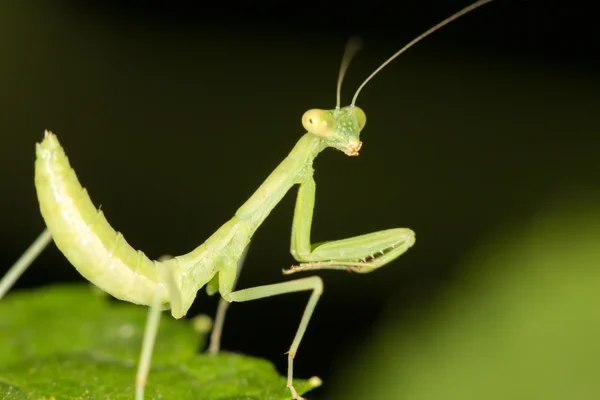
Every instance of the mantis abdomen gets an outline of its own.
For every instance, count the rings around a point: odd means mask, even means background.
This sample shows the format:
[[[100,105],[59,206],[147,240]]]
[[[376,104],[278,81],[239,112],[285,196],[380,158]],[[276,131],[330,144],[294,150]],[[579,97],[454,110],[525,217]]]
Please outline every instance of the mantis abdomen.
[[[46,130],[44,140],[36,145],[35,182],[41,213],[57,246],[76,269],[87,279],[116,298],[139,304],[150,304],[157,289],[157,274],[156,265],[143,252],[134,250],[127,242],[121,233],[114,230],[107,221],[102,211],[96,208],[74,172],[62,147],[54,135]]]
[[[222,294],[230,293],[236,273],[237,263],[257,224],[235,216],[220,228],[205,242],[189,253],[164,261],[152,261],[142,251],[136,250],[128,244],[123,235],[112,228],[102,212],[94,206],[86,190],[81,185],[63,149],[55,135],[46,130],[44,140],[36,145],[35,182],[41,213],[56,245],[82,276],[115,298],[143,305],[151,305],[158,293],[159,303],[171,308],[173,317],[180,318],[186,314],[196,296],[197,291],[208,283],[216,274],[220,273],[217,283]],[[214,293],[217,289],[212,285],[209,292]]]

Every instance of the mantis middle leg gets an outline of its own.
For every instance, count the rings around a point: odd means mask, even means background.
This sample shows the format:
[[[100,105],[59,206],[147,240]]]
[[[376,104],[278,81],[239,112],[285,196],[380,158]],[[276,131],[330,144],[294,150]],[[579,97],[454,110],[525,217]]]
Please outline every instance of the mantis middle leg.
[[[312,290],[312,293],[304,311],[302,318],[295,336],[288,352],[288,367],[287,386],[295,400],[304,400],[298,394],[293,385],[293,361],[309,322],[320,296],[323,291],[323,283],[320,277],[316,276],[306,278],[298,279],[286,282],[275,284],[259,286],[232,292],[223,296],[225,300],[232,302],[241,302],[259,299],[277,295],[302,291]]]
[[[312,176],[300,184],[296,204],[292,229],[291,246],[291,254],[302,264],[283,271],[288,274],[300,271],[324,269],[341,269],[363,273],[370,272],[390,262],[408,250],[415,243],[415,235],[412,230],[405,228],[397,228],[384,230],[340,240],[311,244],[310,235],[315,199],[316,185]]]
[[[211,335],[208,349],[208,353],[214,355],[218,353],[220,349],[220,344],[226,313],[229,307],[230,303],[221,297],[218,304],[215,320]],[[249,244],[245,249],[237,265],[237,273],[231,290],[235,290],[236,285],[240,275],[241,270],[245,261],[249,247]]]

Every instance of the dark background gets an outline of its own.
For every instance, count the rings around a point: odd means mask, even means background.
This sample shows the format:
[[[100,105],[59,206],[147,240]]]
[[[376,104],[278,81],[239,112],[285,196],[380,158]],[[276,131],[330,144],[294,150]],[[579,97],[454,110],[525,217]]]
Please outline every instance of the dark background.
[[[116,229],[124,233],[130,243],[153,257],[188,252],[223,224],[288,152],[303,132],[299,119],[306,108],[334,108],[337,70],[347,38],[358,34],[366,44],[350,67],[342,95],[346,103],[363,78],[406,42],[469,2],[445,1],[318,3],[297,2],[194,5],[153,1],[107,1],[3,2],[0,6],[0,137],[1,212],[0,217],[0,261],[6,270],[43,228],[33,185],[34,144],[48,128],[58,135],[80,179]],[[295,371],[298,377],[321,376],[326,384],[310,398],[327,398],[327,380],[346,353],[361,347],[385,307],[398,307],[409,313],[427,312],[427,304],[461,273],[455,266],[482,237],[506,222],[528,218],[544,199],[571,188],[600,186],[598,166],[600,79],[594,12],[575,2],[498,0],[462,18],[428,38],[385,69],[362,93],[358,102],[368,116],[360,158],[350,158],[329,149],[316,162],[317,197],[312,236],[315,241],[335,239],[397,226],[414,228],[418,237],[415,247],[392,264],[367,276],[324,271],[325,290],[298,354]],[[224,333],[223,348],[268,358],[285,374],[285,356],[308,295],[298,294],[231,306]],[[280,271],[290,265],[289,241],[295,188],[257,231],[238,288],[283,281]],[[52,245],[17,284],[21,288],[82,279]],[[202,294],[189,315],[214,312],[217,299]]]

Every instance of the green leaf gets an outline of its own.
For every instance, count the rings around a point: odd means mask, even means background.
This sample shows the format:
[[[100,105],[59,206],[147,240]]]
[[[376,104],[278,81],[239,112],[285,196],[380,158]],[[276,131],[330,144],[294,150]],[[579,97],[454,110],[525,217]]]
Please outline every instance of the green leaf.
[[[134,383],[146,316],[147,308],[116,301],[101,293],[95,292],[86,285],[65,285],[15,292],[0,302],[0,399],[20,399],[132,399],[134,395]],[[174,320],[166,312],[161,320],[146,392],[146,399],[259,400],[282,400],[292,398],[286,387],[286,379],[280,376],[271,363],[260,359],[224,352],[216,356],[198,354],[198,349],[203,346],[207,330],[200,334],[189,320]],[[295,380],[295,387],[301,394],[320,385],[318,377],[307,380]]]

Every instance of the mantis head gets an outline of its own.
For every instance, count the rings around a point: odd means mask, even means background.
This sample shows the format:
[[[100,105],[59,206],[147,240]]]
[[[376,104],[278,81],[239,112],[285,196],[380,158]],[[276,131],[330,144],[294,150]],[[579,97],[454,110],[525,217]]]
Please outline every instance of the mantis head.
[[[357,156],[362,144],[360,140],[360,134],[366,123],[366,116],[363,110],[356,106],[348,106],[340,109],[330,110],[312,109],[305,112],[302,118],[303,127],[310,133],[320,138],[330,147],[336,148],[349,156]]]
[[[349,156],[356,156],[362,145],[360,134],[366,123],[366,116],[362,109],[355,105],[359,94],[369,81],[391,62],[415,44],[451,22],[493,0],[478,0],[442,21],[415,38],[391,56],[369,75],[357,89],[349,106],[340,108],[342,82],[350,62],[361,46],[361,41],[357,38],[353,38],[347,43],[338,75],[336,108],[332,110],[311,109],[302,116],[302,124],[307,131],[321,138],[327,146],[340,150]]]

